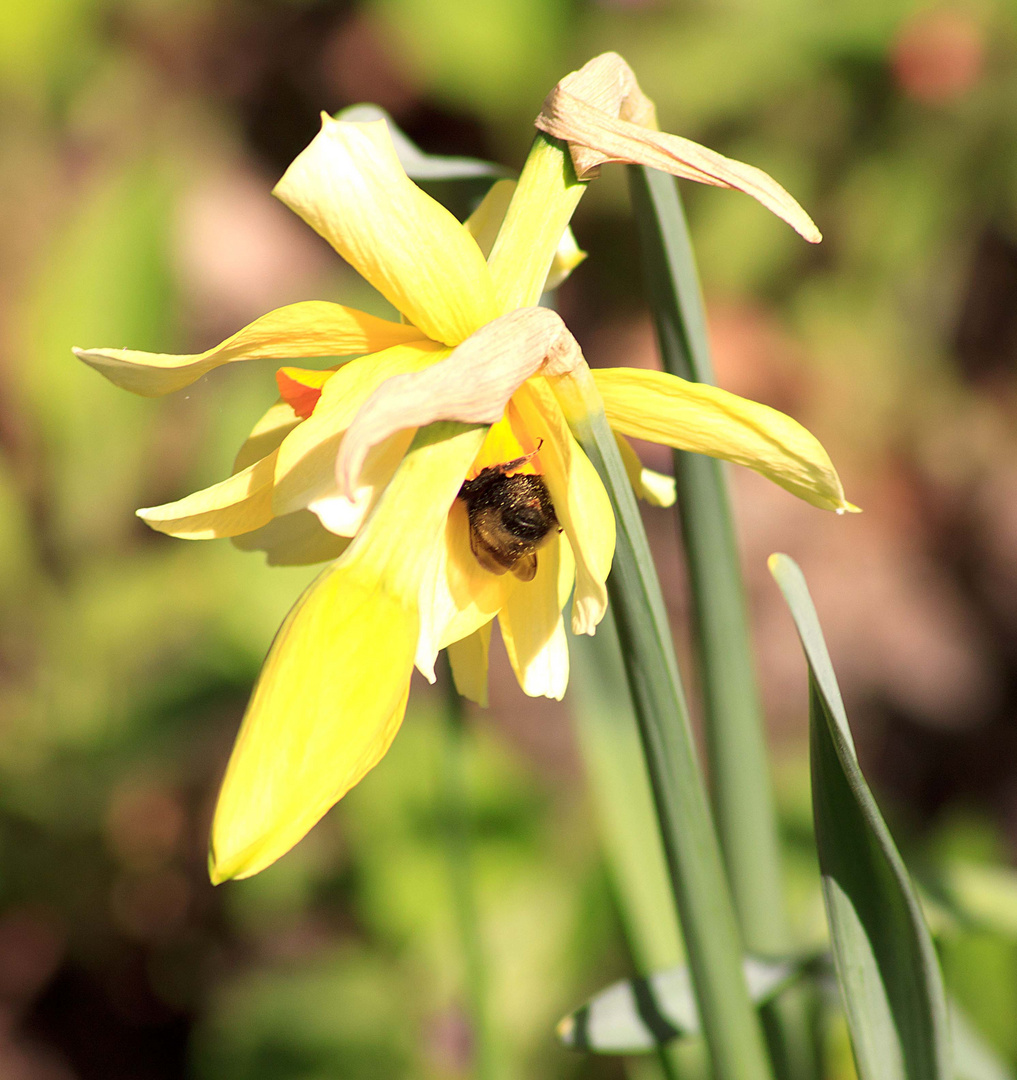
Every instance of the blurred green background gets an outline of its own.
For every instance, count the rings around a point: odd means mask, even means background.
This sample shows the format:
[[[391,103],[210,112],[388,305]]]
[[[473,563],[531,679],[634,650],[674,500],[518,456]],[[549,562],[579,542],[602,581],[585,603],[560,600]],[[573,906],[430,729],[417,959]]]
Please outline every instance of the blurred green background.
[[[1007,0],[904,3],[897,0],[470,0],[307,3],[296,0],[10,0],[0,6],[0,1075],[18,1080],[306,1080],[470,1076],[471,1044],[443,840],[442,689],[416,685],[406,725],[385,761],[289,856],[254,880],[211,888],[205,873],[206,834],[217,784],[251,685],[275,627],[313,570],[271,569],[225,542],[191,544],[150,533],[132,514],[226,476],[236,448],[275,393],[271,364],[219,371],[171,400],[133,399],[71,359],[71,345],[199,351],[272,307],[307,297],[373,303],[332,252],[268,194],[284,168],[317,131],[319,113],[368,99],[384,106],[424,149],[522,164],[542,98],[561,76],[605,48],[622,52],[657,105],[662,125],[769,170],[806,205],[827,238],[813,250],[749,199],[731,192],[684,189],[703,276],[721,385],[791,412],[823,439],[863,516],[841,520],[807,507],[748,473],[733,476],[786,843],[789,899],[802,944],[823,939],[807,803],[805,668],[763,560],[773,549],[791,552],[810,576],[868,773],[907,857],[934,894],[946,980],[976,1026],[1011,1066],[1017,1058],[1017,902],[1011,885],[978,871],[1017,857],[1017,12]],[[632,1063],[578,1058],[554,1044],[553,1023],[607,981],[633,970],[572,724],[581,693],[559,705],[525,698],[496,659],[490,710],[469,712],[469,773],[479,899],[503,1076],[621,1078]],[[593,364],[655,363],[621,170],[607,169],[583,202],[574,229],[591,256],[561,291],[560,307]],[[647,512],[680,642],[686,642],[687,606],[670,511]],[[851,1076],[843,1032],[830,1033],[830,1076]],[[668,470],[668,456],[647,449],[647,463]]]

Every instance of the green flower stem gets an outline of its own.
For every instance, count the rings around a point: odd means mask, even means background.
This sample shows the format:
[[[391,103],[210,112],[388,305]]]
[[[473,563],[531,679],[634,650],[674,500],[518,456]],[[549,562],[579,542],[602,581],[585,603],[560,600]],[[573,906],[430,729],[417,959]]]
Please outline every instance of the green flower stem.
[[[692,592],[706,740],[709,754],[715,821],[747,950],[777,955],[790,947],[790,939],[782,888],[779,841],[760,700],[755,675],[743,583],[723,463],[703,456],[676,450],[674,455],[679,517]],[[644,274],[665,370],[684,379],[713,383],[704,307],[690,239],[675,180],[665,173],[639,166],[628,166],[629,186],[639,235]],[[801,1012],[797,1020],[781,1005],[769,1007],[764,1014],[779,1076],[800,1079],[816,1075],[814,1057]]]
[[[749,999],[742,971],[740,938],[691,731],[665,607],[635,498],[592,378],[585,364],[571,375],[552,382],[574,434],[601,475],[611,499],[618,527],[617,547],[608,586],[647,763],[672,886],[688,954],[698,1006],[716,1080],[768,1080],[772,1076],[759,1019]]]
[[[444,682],[448,689],[444,718],[441,790],[443,794],[443,814],[450,887],[456,924],[461,944],[464,967],[466,1004],[472,1035],[473,1074],[476,1080],[496,1080],[499,1071],[491,1024],[488,975],[475,890],[470,805],[467,777],[466,731],[462,702],[454,687],[451,671],[446,658]]]

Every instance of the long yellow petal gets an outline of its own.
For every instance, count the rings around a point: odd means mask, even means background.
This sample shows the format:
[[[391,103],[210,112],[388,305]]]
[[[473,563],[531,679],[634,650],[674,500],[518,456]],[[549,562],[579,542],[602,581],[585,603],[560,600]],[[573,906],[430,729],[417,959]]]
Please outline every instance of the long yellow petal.
[[[484,707],[488,706],[488,673],[490,640],[493,622],[488,622],[467,637],[450,644],[447,651],[455,686],[458,693]]]
[[[517,185],[515,180],[501,180],[493,184],[479,205],[464,223],[476,240],[485,257],[489,256],[502,225]],[[569,277],[572,271],[586,259],[587,253],[580,249],[571,228],[567,226],[559,241],[541,291],[546,292],[556,289]]]
[[[179,538],[208,539],[234,536],[265,526],[272,519],[271,496],[277,450],[218,484],[171,503],[137,510],[137,515],[153,529]]]
[[[339,560],[310,587],[287,618],[272,647],[242,725],[221,790],[213,826],[210,870],[213,881],[249,876],[268,865],[296,843],[331,806],[376,763],[385,752],[402,719],[417,640],[419,591],[444,532],[448,511],[484,438],[484,429],[441,424],[420,435],[362,531]]]
[[[345,432],[366,398],[383,382],[392,376],[420,370],[448,353],[434,342],[427,341],[393,348],[351,361],[339,369],[324,385],[321,396],[311,416],[289,433],[280,446],[276,469],[273,511],[278,516],[305,508],[311,503],[338,495],[335,473],[335,458]],[[364,511],[371,494],[364,490],[371,485],[362,483],[359,488],[360,510]]]
[[[267,565],[280,566],[311,565],[337,559],[345,550],[350,540],[326,530],[315,514],[308,510],[302,510],[274,518],[260,528],[233,537],[231,541],[240,550],[265,552]]]
[[[523,691],[530,696],[544,696],[561,701],[567,688],[569,673],[569,653],[561,612],[570,592],[575,572],[574,562],[567,539],[556,537],[538,552],[537,574],[532,581],[516,583],[498,617],[504,643],[512,667]]]
[[[287,359],[326,356],[341,356],[378,351],[400,343],[422,339],[422,334],[414,327],[380,319],[360,311],[324,301],[306,301],[277,309],[259,318],[217,346],[202,353],[182,355],[160,354],[124,349],[73,349],[74,354],[119,386],[144,396],[160,396],[186,387],[214,368],[230,362],[263,358]]]
[[[824,448],[809,431],[781,412],[706,384],[686,381],[665,373],[641,369],[615,368],[592,371],[611,427],[624,434],[727,460],[753,469],[815,506],[840,512],[857,510],[845,500],[842,484]]]
[[[396,599],[359,581],[340,563],[323,574],[303,595],[283,624],[266,661],[240,731],[221,789],[212,829],[210,871],[213,882],[250,876],[272,863],[294,845],[385,753],[400,725],[406,705],[416,632],[415,621]]]
[[[572,609],[572,628],[575,633],[593,634],[607,607],[606,581],[613,557],[615,544],[615,521],[608,496],[594,467],[573,437],[553,393],[541,377],[528,381],[513,398],[531,435],[544,440],[540,453],[545,469],[545,479],[559,520],[571,545],[576,562],[576,583]]]
[[[585,183],[577,181],[570,162],[557,145],[539,140],[534,145],[527,159],[488,260],[497,295],[500,313],[537,303],[544,288],[574,211],[586,187]]]
[[[323,114],[321,131],[290,166],[273,192],[322,236],[414,325],[434,340],[454,346],[499,313],[495,308],[493,287],[484,258],[472,236],[453,215],[414,184],[401,168],[384,120],[365,123],[337,121]]]

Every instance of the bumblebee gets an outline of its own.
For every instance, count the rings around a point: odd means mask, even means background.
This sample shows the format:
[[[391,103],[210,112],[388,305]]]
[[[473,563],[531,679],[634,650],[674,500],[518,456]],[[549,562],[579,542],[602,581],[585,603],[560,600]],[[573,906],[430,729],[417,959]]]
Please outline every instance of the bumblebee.
[[[531,474],[505,475],[527,462],[528,456],[500,465],[483,469],[476,478],[464,482],[458,496],[466,505],[470,530],[470,547],[479,563],[490,572],[501,575],[508,571],[523,582],[533,580],[537,567],[537,549],[549,539],[554,529],[561,531],[546,484],[540,476]]]

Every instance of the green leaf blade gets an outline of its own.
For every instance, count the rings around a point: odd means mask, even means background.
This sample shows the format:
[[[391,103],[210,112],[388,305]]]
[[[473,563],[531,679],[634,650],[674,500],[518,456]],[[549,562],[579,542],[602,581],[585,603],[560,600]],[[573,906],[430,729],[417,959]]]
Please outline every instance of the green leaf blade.
[[[769,565],[794,618],[810,669],[810,743],[816,837],[834,956],[860,1080],[953,1080],[944,989],[934,947],[905,867],[859,768],[841,696],[812,601],[800,568],[786,555],[773,555]]]

